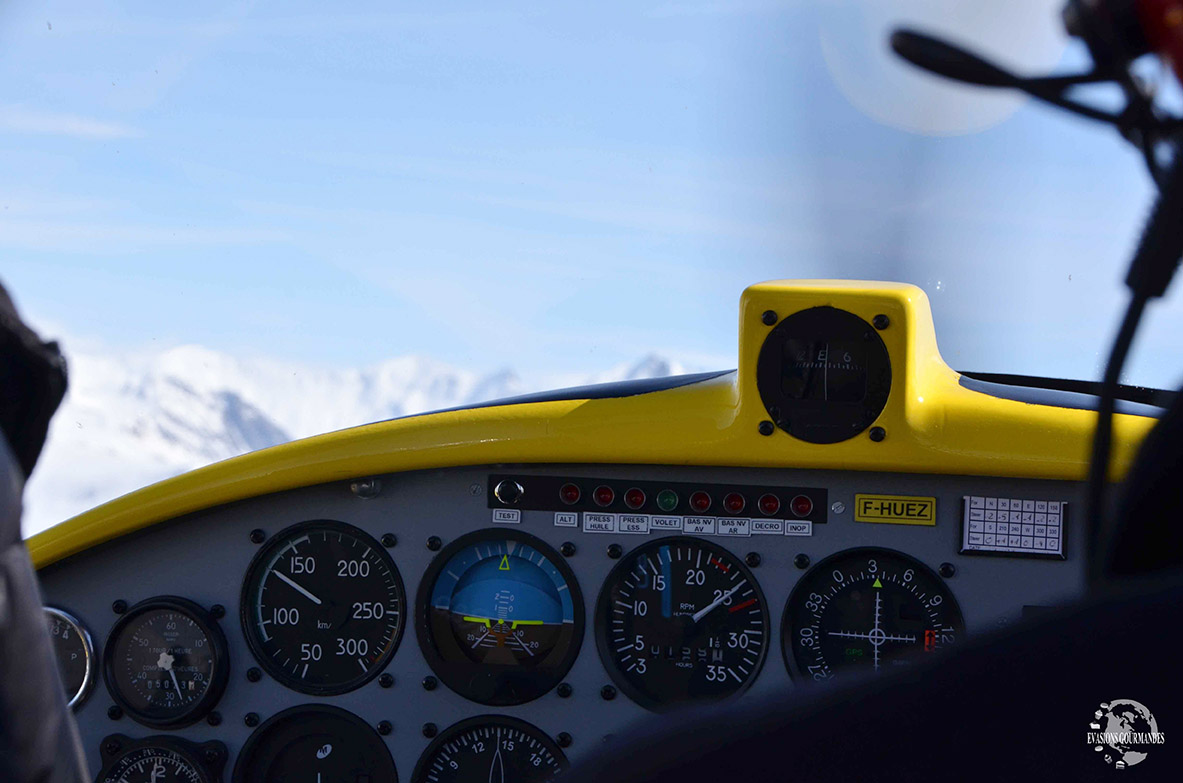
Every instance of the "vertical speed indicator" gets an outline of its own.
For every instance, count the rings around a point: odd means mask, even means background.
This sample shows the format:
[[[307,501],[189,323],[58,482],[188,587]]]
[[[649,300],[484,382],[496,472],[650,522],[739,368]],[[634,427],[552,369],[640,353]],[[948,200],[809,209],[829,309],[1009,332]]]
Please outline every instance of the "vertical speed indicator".
[[[597,606],[597,641],[602,661],[614,680],[629,697],[648,709],[662,710],[688,703],[716,701],[742,692],[753,682],[763,664],[769,632],[769,617],[764,597],[752,573],[731,553],[712,542],[688,537],[658,538],[634,550],[614,568],[600,594]]]
[[[308,694],[333,695],[356,689],[380,673],[396,650],[404,627],[405,595],[400,574],[384,547],[363,531],[340,521],[317,520],[288,527],[269,541],[250,564],[243,588],[241,617],[246,638],[257,660],[273,677],[289,688]]]

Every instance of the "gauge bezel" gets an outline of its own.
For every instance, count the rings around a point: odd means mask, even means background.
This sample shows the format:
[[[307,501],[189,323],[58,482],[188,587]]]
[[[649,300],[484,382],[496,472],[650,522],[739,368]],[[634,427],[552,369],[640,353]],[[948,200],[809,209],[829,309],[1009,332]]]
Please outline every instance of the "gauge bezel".
[[[82,642],[85,659],[85,671],[83,681],[81,685],[74,694],[68,694],[67,706],[75,711],[85,702],[93,689],[96,677],[97,662],[93,639],[88,629],[72,614],[58,607],[45,605],[42,610],[47,614],[70,625],[74,630]]]
[[[570,762],[557,743],[550,735],[535,725],[519,718],[497,714],[484,714],[462,720],[443,730],[420,754],[411,777],[411,783],[426,783],[426,764],[438,753],[440,748],[465,733],[473,729],[491,725],[502,726],[520,731],[531,736],[540,742],[559,762],[560,770],[558,775],[570,768]]]
[[[191,725],[205,716],[220,700],[228,680],[229,670],[228,647],[225,636],[213,615],[195,602],[176,596],[157,596],[142,601],[129,608],[111,628],[104,647],[103,660],[104,681],[108,692],[114,702],[137,723],[154,728],[179,728]],[[127,699],[117,686],[115,680],[113,649],[126,629],[139,617],[153,610],[175,611],[188,615],[205,635],[209,642],[212,662],[209,686],[200,699],[171,718],[160,719],[145,715]]]
[[[235,762],[231,777],[232,783],[256,783],[256,780],[244,780],[247,765],[254,763],[260,747],[279,726],[298,718],[315,720],[319,717],[326,716],[341,720],[367,739],[373,749],[380,749],[383,753],[376,753],[379,759],[389,763],[389,769],[392,774],[391,783],[398,783],[397,767],[387,744],[372,726],[353,712],[330,704],[306,703],[285,709],[271,716],[253,731],[243,744]],[[380,776],[374,776],[375,783],[384,779]]]
[[[792,629],[790,625],[790,612],[798,597],[805,592],[807,581],[811,575],[829,569],[835,561],[853,556],[864,556],[874,553],[883,553],[913,562],[918,570],[944,587],[944,591],[960,623],[960,630],[964,635],[964,617],[957,599],[948,583],[933,569],[914,555],[893,548],[874,546],[861,546],[841,550],[828,555],[806,570],[797,581],[785,603],[781,618],[780,643],[783,659],[790,678],[796,683],[813,683],[813,678],[799,667],[793,652]]]
[[[584,637],[586,621],[583,596],[574,573],[563,557],[548,544],[536,536],[511,528],[486,528],[461,535],[441,550],[432,560],[421,579],[416,599],[415,622],[420,649],[431,669],[445,685],[469,701],[489,706],[503,707],[527,703],[542,696],[554,688],[567,675],[579,654]],[[537,670],[527,671],[514,679],[517,687],[530,681],[526,697],[512,696],[499,687],[491,697],[483,698],[472,691],[472,678],[464,675],[479,670],[482,664],[445,661],[436,645],[431,628],[430,604],[436,581],[443,569],[456,553],[465,548],[485,542],[511,540],[526,544],[549,560],[566,583],[573,607],[573,629],[569,645],[562,658],[544,671]]]
[[[301,693],[317,696],[339,695],[356,690],[374,679],[387,667],[400,646],[408,619],[409,608],[402,575],[388,550],[367,532],[351,524],[332,519],[313,519],[293,524],[278,532],[262,545],[249,564],[244,574],[240,598],[240,619],[243,633],[253,658],[270,676],[286,688]],[[385,560],[393,577],[400,607],[400,617],[390,647],[383,660],[377,662],[364,673],[345,682],[333,685],[309,684],[282,668],[264,648],[253,619],[255,615],[254,586],[258,584],[259,573],[273,555],[295,537],[313,530],[318,531],[329,530],[346,534],[370,546],[378,557]]]
[[[113,734],[104,738],[99,745],[101,765],[96,783],[114,782],[121,779],[111,777],[117,765],[134,752],[157,750],[162,754],[171,753],[179,756],[197,772],[202,783],[219,783],[222,779],[222,772],[228,757],[226,746],[220,741],[214,740],[200,744],[178,737],[158,735],[135,739],[122,734]]]
[[[772,618],[762,587],[758,580],[739,555],[713,540],[697,536],[676,534],[651,539],[623,554],[602,583],[595,608],[595,632],[597,649],[601,663],[619,690],[640,706],[652,712],[663,713],[685,707],[717,704],[738,698],[752,686],[765,665],[771,640]],[[765,640],[751,674],[738,688],[727,695],[716,699],[667,702],[656,699],[640,691],[620,670],[613,657],[614,651],[608,642],[611,587],[632,570],[629,565],[640,552],[657,548],[664,545],[676,545],[680,542],[725,553],[751,583],[758,597],[764,621],[763,633]]]
[[[882,338],[871,324],[849,311],[829,306],[819,306],[796,312],[786,317],[770,330],[760,349],[756,369],[757,388],[764,408],[777,427],[798,439],[814,444],[833,444],[853,438],[871,426],[885,408],[892,386],[892,370],[890,356]],[[815,339],[820,336],[850,342],[861,341],[866,344],[866,393],[860,402],[843,402],[791,398],[782,388],[784,346],[787,340],[797,337]]]

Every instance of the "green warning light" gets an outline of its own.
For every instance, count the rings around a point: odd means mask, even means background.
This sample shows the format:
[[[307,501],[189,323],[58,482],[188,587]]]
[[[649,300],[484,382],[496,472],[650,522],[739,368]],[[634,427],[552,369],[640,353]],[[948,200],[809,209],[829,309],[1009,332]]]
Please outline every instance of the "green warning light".
[[[659,492],[656,499],[657,504],[660,510],[667,512],[673,511],[677,507],[679,500],[678,496],[673,490],[665,489]]]

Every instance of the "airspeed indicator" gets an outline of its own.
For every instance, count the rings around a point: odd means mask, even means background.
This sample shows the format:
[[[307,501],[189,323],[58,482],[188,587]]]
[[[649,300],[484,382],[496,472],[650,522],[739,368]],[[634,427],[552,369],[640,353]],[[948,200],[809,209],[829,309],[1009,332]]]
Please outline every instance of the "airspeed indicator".
[[[339,694],[355,689],[376,676],[385,667],[399,643],[404,624],[405,596],[400,574],[386,550],[366,532],[342,522],[319,520],[290,526],[267,543],[251,563],[243,588],[241,618],[250,648],[261,665],[281,683],[300,692],[319,695]]]

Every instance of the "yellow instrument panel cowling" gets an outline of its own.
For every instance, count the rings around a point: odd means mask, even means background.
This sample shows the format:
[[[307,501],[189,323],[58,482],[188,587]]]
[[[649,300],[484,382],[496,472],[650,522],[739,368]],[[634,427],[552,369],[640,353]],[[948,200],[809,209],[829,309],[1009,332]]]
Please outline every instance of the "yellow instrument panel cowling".
[[[304,439],[222,461],[125,495],[34,536],[26,543],[38,569],[115,538],[171,518],[234,501],[298,487],[392,472],[496,463],[594,463],[815,468],[1081,480],[1085,476],[1096,412],[1007,400],[968,390],[939,354],[928,298],[920,288],[904,284],[850,281],[774,281],[751,286],[741,296],[739,371],[685,386],[630,396],[517,403],[435,413],[376,423]],[[834,445],[806,443],[778,429],[770,436],[760,435],[759,424],[768,418],[756,387],[756,359],[770,327],[762,322],[763,313],[771,309],[781,317],[824,304],[846,310],[870,322],[877,315],[887,315],[890,325],[879,332],[891,358],[893,381],[886,405],[874,424],[887,431],[884,440],[875,443],[865,433]],[[1111,479],[1122,477],[1154,419],[1120,414],[1115,417]]]

